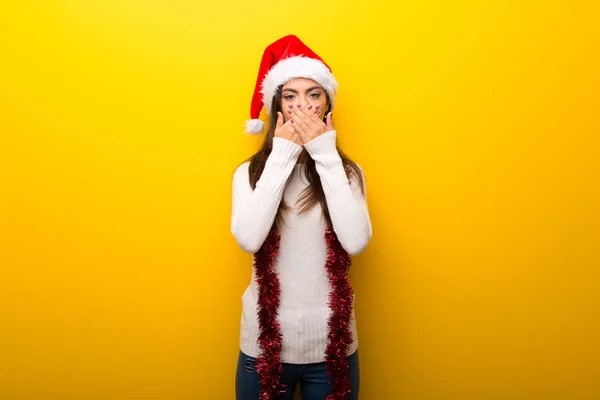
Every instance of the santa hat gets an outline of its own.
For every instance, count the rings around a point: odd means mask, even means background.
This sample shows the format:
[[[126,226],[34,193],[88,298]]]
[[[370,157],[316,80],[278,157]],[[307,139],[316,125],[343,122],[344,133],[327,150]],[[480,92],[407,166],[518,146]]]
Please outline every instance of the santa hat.
[[[271,115],[272,107],[272,100],[279,86],[297,77],[308,78],[314,80],[324,88],[328,95],[332,110],[335,103],[338,84],[327,64],[295,35],[289,35],[279,39],[267,47],[263,54],[251,103],[250,114],[251,119],[246,121],[246,133],[253,135],[261,133],[264,128],[264,122],[259,119],[261,108],[265,106],[267,115]]]

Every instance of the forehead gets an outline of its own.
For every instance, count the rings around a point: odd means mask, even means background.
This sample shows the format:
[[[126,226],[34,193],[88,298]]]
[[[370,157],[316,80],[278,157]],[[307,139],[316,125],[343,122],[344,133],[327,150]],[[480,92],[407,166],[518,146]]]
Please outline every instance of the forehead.
[[[311,79],[307,78],[302,78],[298,77],[300,78],[293,78],[288,82],[283,85],[282,90],[285,89],[291,89],[302,90],[307,89],[314,86],[318,86],[322,88],[317,82]]]

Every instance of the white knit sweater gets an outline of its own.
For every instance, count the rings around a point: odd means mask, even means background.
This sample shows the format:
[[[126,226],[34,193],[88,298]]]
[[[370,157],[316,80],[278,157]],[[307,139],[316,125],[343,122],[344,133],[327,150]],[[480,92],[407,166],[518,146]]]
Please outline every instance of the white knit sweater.
[[[296,162],[303,148],[288,140],[274,137],[272,150],[254,190],[250,187],[248,171],[249,161],[237,167],[233,177],[231,231],[240,247],[246,252],[253,253],[259,250],[271,228],[282,197],[293,209],[284,215],[285,224],[281,230],[280,250],[275,265],[280,281],[281,293],[279,313],[283,343],[281,362],[301,364],[321,362],[325,360],[324,352],[327,344],[328,319],[331,311],[328,304],[331,287],[325,270],[327,247],[324,235],[326,223],[319,205],[298,216],[295,204],[301,193],[308,185],[302,170],[303,165]],[[329,131],[303,145],[315,163],[323,188],[335,232],[341,244],[350,255],[361,254],[370,240],[372,231],[366,196],[362,194],[359,184],[353,179],[349,183],[336,147],[336,131]],[[255,358],[261,353],[258,344],[257,300],[258,296],[255,269],[253,269],[251,282],[242,297],[243,311],[241,321],[240,348],[246,354]],[[358,341],[354,311],[351,322],[353,340],[348,356],[358,349]]]

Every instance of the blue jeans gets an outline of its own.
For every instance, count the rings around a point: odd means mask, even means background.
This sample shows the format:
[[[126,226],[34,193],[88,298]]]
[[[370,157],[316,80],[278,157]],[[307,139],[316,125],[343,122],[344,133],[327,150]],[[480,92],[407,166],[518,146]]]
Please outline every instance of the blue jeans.
[[[286,391],[281,400],[293,400],[296,385],[299,381],[301,390],[302,400],[323,400],[332,390],[332,386],[328,383],[330,378],[327,369],[326,362],[321,363],[303,364],[291,364],[283,363],[283,372],[281,377],[281,381],[286,387]],[[236,377],[236,400],[258,400],[259,396],[260,385],[259,378],[256,372],[256,358],[247,355],[240,351],[237,368]],[[350,369],[351,392],[348,397],[348,400],[357,400],[359,389],[359,371],[358,350],[348,357]]]

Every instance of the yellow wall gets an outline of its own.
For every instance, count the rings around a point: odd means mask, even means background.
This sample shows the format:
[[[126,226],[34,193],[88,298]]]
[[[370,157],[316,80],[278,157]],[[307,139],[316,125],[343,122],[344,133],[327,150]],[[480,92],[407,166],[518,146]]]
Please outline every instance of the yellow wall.
[[[386,1],[266,2],[260,5],[245,0],[223,1],[46,0],[1,2],[0,21],[0,398],[9,400],[232,399],[242,292],[249,281],[251,257],[238,249],[229,231],[232,168],[259,146],[259,140],[242,134],[262,50],[281,35],[296,33],[331,65],[342,87],[334,120],[342,147],[366,170],[374,234],[369,250],[355,258],[353,277],[357,299],[363,400],[600,399],[600,284],[598,175],[600,11],[595,1],[415,1],[396,4]]]

